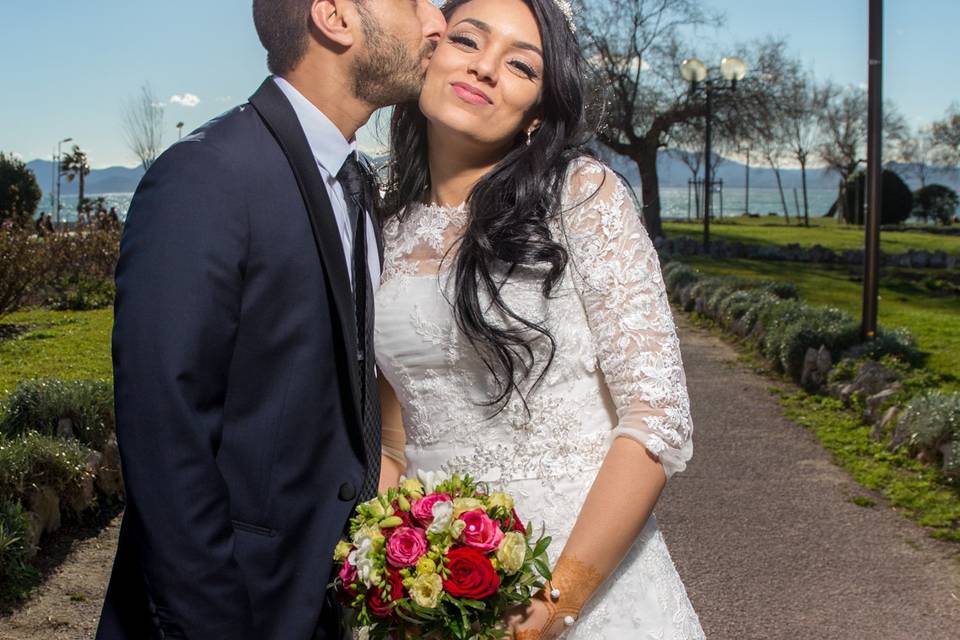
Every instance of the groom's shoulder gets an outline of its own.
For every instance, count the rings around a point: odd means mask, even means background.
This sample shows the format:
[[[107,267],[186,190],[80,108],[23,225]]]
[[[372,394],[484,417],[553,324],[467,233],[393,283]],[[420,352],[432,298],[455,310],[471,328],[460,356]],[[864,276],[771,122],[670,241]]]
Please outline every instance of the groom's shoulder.
[[[243,173],[257,170],[274,141],[251,105],[247,103],[238,106],[210,120],[187,136],[173,144],[158,158],[150,171],[168,173],[181,173],[207,175],[229,169],[231,173]]]

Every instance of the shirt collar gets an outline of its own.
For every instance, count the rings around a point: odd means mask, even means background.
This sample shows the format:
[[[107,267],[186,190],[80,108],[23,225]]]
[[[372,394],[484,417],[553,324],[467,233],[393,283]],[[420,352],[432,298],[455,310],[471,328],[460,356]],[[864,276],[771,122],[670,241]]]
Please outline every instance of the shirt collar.
[[[339,172],[348,156],[356,152],[357,146],[356,138],[348,142],[339,130],[326,115],[297,90],[292,84],[278,76],[273,76],[274,81],[290,102],[297,116],[315,159],[334,178]]]

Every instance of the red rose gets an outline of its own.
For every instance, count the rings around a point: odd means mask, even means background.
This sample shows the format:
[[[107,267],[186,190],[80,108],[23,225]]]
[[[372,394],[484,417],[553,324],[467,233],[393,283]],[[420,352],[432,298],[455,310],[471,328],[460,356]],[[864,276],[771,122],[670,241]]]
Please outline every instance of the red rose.
[[[393,614],[391,605],[398,600],[404,597],[402,578],[398,572],[394,570],[388,570],[387,587],[390,594],[390,601],[387,600],[387,596],[381,588],[375,586],[370,592],[367,599],[367,603],[371,613],[376,617],[383,619],[391,618]]]
[[[479,600],[490,596],[497,592],[500,586],[500,579],[489,559],[483,553],[469,547],[452,548],[446,555],[449,576],[443,580],[443,586],[446,592],[452,596]]]

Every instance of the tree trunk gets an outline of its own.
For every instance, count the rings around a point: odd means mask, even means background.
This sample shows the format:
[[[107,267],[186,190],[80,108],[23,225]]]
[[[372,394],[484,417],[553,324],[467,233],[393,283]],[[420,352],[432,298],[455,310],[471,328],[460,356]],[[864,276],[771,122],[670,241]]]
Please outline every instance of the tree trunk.
[[[647,231],[651,238],[663,237],[661,214],[661,203],[659,189],[659,183],[657,163],[657,147],[653,145],[645,145],[652,148],[644,148],[632,157],[638,168],[641,180],[642,206],[643,221]]]
[[[79,188],[78,211],[83,206],[85,194],[85,176],[82,167],[79,173]]]
[[[803,198],[804,210],[804,223],[806,227],[809,227],[809,211],[808,192],[806,170],[806,161],[801,161],[801,174]]]
[[[786,224],[790,223],[789,213],[783,189],[781,176],[781,172],[779,168],[774,168],[775,176],[777,180],[778,188],[782,204],[786,220]]]

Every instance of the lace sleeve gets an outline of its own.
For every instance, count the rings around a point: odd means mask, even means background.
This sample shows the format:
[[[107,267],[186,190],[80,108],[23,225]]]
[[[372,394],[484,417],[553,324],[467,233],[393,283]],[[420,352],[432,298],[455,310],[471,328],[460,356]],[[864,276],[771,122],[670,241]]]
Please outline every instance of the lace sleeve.
[[[563,226],[570,255],[570,267],[575,285],[585,308],[600,366],[617,410],[619,421],[610,438],[629,437],[640,442],[661,461],[668,477],[684,469],[692,454],[692,424],[678,338],[660,269],[659,260],[626,185],[610,170],[595,161],[586,161],[578,164],[570,173]]]

